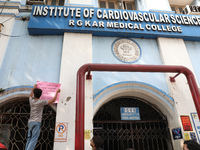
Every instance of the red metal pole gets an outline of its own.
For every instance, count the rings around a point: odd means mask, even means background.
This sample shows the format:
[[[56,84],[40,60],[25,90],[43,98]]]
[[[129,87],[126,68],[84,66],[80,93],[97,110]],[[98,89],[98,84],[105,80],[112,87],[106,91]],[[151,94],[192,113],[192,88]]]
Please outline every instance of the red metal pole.
[[[182,73],[186,76],[188,83],[194,102],[199,118],[200,118],[200,95],[196,81],[193,74],[188,68],[181,66],[160,65],[134,65],[114,64],[85,64],[78,70],[77,75],[77,81],[76,102],[76,114],[75,135],[75,150],[84,150],[84,121],[85,117],[84,117],[85,97],[85,73],[88,71],[105,71],[130,72],[153,72],[178,73]]]
[[[84,69],[79,69],[78,73],[77,74],[77,81],[76,102],[76,112],[75,129],[75,150],[84,150],[84,124],[85,102],[85,74],[87,70],[87,68],[86,66],[84,71]]]
[[[186,76],[190,90],[192,95],[193,99],[197,112],[199,119],[200,117],[200,96],[198,87],[193,74],[193,76],[191,75],[187,75],[189,76]]]

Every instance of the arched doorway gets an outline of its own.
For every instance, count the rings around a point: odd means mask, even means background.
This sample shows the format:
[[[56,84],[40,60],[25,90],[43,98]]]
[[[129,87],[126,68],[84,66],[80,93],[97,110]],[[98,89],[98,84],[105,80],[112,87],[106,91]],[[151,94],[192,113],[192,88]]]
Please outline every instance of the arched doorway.
[[[105,150],[125,150],[131,148],[137,150],[173,150],[172,146],[170,134],[169,132],[167,118],[163,115],[161,111],[157,109],[157,108],[146,101],[142,99],[135,97],[119,97],[121,98],[116,98],[101,106],[102,107],[98,110],[93,119],[93,135],[100,135],[104,141],[103,148]],[[140,116],[141,120],[121,120],[120,107],[139,107]]]
[[[25,149],[26,142],[27,138],[28,124],[28,119],[30,115],[30,108],[28,100],[28,98],[20,98],[13,100],[0,106],[0,143],[2,143],[10,150],[21,150]],[[41,132],[35,150],[53,150],[54,133],[55,123],[56,114],[54,110],[48,105],[47,104],[44,108],[42,121],[41,128]]]

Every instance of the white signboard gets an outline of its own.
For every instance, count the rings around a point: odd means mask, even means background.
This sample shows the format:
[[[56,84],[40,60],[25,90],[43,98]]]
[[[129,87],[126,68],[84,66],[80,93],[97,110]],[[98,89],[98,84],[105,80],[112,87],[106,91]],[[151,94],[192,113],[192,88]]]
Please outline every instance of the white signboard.
[[[139,108],[137,107],[120,107],[121,115],[121,120],[141,120],[140,117]]]
[[[64,122],[60,123],[62,122],[56,122],[55,135],[54,141],[57,142],[66,142],[67,140],[67,135],[68,123]]]
[[[194,126],[197,136],[198,141],[200,142],[200,124],[199,119],[197,113],[191,113],[191,116]]]

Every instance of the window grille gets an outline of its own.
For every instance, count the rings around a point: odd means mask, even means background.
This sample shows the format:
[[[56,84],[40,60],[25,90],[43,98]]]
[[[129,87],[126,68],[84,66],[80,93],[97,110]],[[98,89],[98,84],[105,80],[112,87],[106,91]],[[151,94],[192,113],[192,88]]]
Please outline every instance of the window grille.
[[[126,97],[124,98],[118,98],[111,101],[103,105],[99,110],[94,117],[93,122],[93,134],[101,136],[104,141],[103,148],[105,150],[127,150],[128,148],[132,148],[136,150],[173,150],[167,120],[165,116],[155,107],[146,101],[139,98]],[[120,107],[138,107],[140,112],[140,116],[141,120],[121,120]]]
[[[60,6],[64,6],[64,0],[27,0],[26,4],[29,5],[53,5]]]
[[[29,104],[28,99],[24,99],[22,100],[16,100],[12,102],[9,102],[3,105],[1,105],[0,110],[0,143],[4,144],[8,149],[9,150],[21,150],[25,149],[26,142],[27,138],[28,126],[28,121],[30,114],[30,108]],[[37,144],[35,150],[53,150],[54,133],[55,123],[56,114],[52,108],[50,106],[46,105],[44,108],[42,120],[41,125],[41,130],[39,139]]]
[[[126,0],[128,1],[120,0],[121,1],[115,0],[99,0],[99,7],[102,8],[117,9],[131,10],[135,10],[135,4],[134,0]]]

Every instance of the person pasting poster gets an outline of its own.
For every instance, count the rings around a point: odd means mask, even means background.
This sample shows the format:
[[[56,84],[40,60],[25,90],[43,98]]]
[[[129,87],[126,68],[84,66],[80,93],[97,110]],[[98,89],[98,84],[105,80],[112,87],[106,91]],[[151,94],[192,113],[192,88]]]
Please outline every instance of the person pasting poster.
[[[55,95],[57,90],[60,89],[61,85],[62,84],[57,83],[53,83],[47,82],[37,81],[37,87],[41,89],[43,91],[40,99],[48,100],[52,99]],[[58,103],[59,98],[60,94],[61,93],[59,93],[55,102],[56,103]]]

